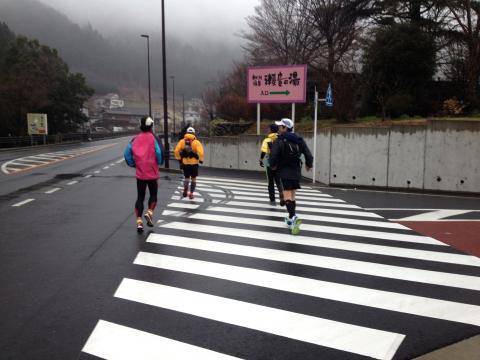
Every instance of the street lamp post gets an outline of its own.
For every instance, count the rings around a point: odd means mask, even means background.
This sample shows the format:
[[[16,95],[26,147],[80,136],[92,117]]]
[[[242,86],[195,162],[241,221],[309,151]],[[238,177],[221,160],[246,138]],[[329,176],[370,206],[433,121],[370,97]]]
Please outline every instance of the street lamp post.
[[[165,168],[169,169],[169,162],[170,152],[168,132],[168,119],[167,96],[167,83],[166,60],[166,55],[165,32],[165,13],[164,0],[162,0],[161,4],[162,8],[162,59],[163,81],[163,99],[164,121],[164,134],[165,150],[166,154],[165,157]]]
[[[148,74],[148,84],[149,104],[149,116],[152,117],[152,113],[151,96],[151,85],[150,66],[150,54],[149,39],[149,35],[144,35],[146,34],[140,36],[147,39],[147,54]]]
[[[182,94],[182,130],[185,126],[185,94]]]
[[[176,120],[175,103],[175,76],[170,76],[171,80],[172,78],[173,92],[173,96],[172,94],[173,102],[173,132],[175,135],[176,127]]]

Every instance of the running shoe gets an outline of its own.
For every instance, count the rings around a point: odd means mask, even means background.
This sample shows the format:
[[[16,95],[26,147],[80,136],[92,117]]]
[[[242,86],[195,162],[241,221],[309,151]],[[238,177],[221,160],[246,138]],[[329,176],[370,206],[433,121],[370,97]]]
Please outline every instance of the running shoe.
[[[144,229],[143,222],[141,218],[137,218],[136,224],[137,226],[137,231],[138,233],[142,233]]]
[[[292,219],[291,234],[293,235],[297,235],[300,233],[300,229],[301,221],[298,217],[298,216],[295,215]]]
[[[190,192],[188,195],[189,199],[193,200],[194,199],[194,195],[193,192]]]
[[[291,229],[293,224],[292,218],[291,220],[288,215],[285,218],[285,224],[287,225],[288,229]]]
[[[183,198],[187,197],[188,194],[188,190],[184,189],[182,196]]]
[[[152,227],[154,226],[153,221],[153,211],[149,209],[144,215],[144,218],[146,219],[148,227]]]

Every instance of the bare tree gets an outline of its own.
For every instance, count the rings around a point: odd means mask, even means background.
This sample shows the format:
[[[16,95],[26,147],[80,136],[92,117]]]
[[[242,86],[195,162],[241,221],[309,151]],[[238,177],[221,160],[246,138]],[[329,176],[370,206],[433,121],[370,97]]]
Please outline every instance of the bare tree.
[[[466,99],[472,108],[477,107],[480,103],[478,98],[477,89],[479,84],[480,70],[480,1],[463,0],[446,1],[449,12],[449,21],[444,33],[448,38],[457,43],[465,49],[464,53],[466,85]]]
[[[301,1],[297,0],[262,0],[261,5],[255,8],[255,15],[247,17],[247,23],[250,28],[250,32],[244,32],[240,35],[248,41],[244,48],[247,52],[249,62],[256,64],[274,64],[278,63],[282,64],[311,63],[319,52],[313,45],[312,32],[308,20],[303,12]]]
[[[360,31],[366,26],[366,22],[361,21],[366,18],[372,13],[373,7],[373,2],[369,0],[300,0],[302,11],[310,29],[311,28],[313,41],[303,44],[308,49],[317,49],[319,58],[311,65],[318,67],[326,67],[329,77],[329,81],[333,82],[337,65],[340,64],[348,52],[352,49]]]
[[[208,118],[208,122],[214,120],[216,116],[216,109],[219,99],[219,94],[217,88],[211,85],[207,85],[207,86],[203,91],[201,96],[202,102],[202,113]]]

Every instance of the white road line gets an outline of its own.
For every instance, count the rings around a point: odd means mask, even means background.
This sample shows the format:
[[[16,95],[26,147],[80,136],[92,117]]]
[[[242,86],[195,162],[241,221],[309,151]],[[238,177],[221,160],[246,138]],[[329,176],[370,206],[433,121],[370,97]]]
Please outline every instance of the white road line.
[[[123,279],[115,295],[120,298],[176,311],[269,333],[323,346],[379,359],[391,359],[404,339],[405,335],[358,326],[320,318],[221,297],[169,286],[128,279]],[[374,343],[370,339],[375,339]],[[365,346],[366,342],[370,346]]]
[[[49,158],[54,160],[58,160],[67,158],[68,157],[61,155],[47,154],[43,154],[38,156],[42,158],[47,158],[47,159]]]
[[[94,171],[95,174],[98,174],[102,171],[99,170]]]
[[[432,221],[439,220],[453,216],[456,216],[464,214],[470,212],[469,210],[438,210],[434,211],[411,216],[399,219],[398,221]]]
[[[264,182],[258,181],[253,181],[241,179],[229,178],[213,177],[205,176],[201,176],[200,180],[219,181],[221,182],[243,184],[262,185],[264,185]]]
[[[55,155],[71,157],[79,153],[80,152],[72,152],[67,151],[63,152],[59,152],[51,153]],[[49,154],[44,154],[47,155]]]
[[[20,207],[24,205],[34,201],[36,199],[27,199],[25,200],[20,202],[13,205],[11,206],[14,207]]]
[[[301,228],[304,230],[322,233],[328,233],[360,237],[398,241],[436,245],[449,246],[446,244],[433,238],[419,235],[404,234],[385,232],[367,230],[351,229],[336,227],[308,224],[302,224]],[[234,223],[254,225],[273,227],[280,228],[286,227],[282,221],[276,221],[250,218],[246,219],[237,217],[206,214],[201,213],[188,215],[174,211],[165,210],[162,214],[165,216],[184,217],[192,219],[206,220],[208,221]]]
[[[60,188],[53,188],[53,189],[46,191],[45,190],[45,194],[52,194],[62,189]]]
[[[365,210],[376,211],[431,211],[450,210],[456,210],[467,211],[471,212],[480,211],[480,209],[442,209],[422,208],[365,208]]]
[[[13,161],[29,162],[37,164],[45,164],[49,163],[48,161],[44,161],[31,159],[27,158],[20,158]]]
[[[327,214],[335,214],[339,215],[352,216],[383,219],[383,217],[377,214],[371,212],[361,211],[338,210],[334,209],[323,209],[316,207],[298,206],[295,208],[299,211],[318,213]],[[285,208],[278,205],[274,207],[265,202],[264,203],[244,202],[238,201],[232,200],[234,201],[228,201],[228,206],[240,206],[257,208],[268,209],[280,209],[284,210]],[[318,206],[329,206],[322,203]]]
[[[336,223],[340,224],[353,225],[374,227],[394,229],[410,230],[410,229],[400,224],[391,222],[379,221],[364,220],[336,217],[323,216],[306,214],[299,213],[298,216],[303,220],[309,220],[323,222]],[[230,203],[225,206],[208,207],[208,208],[204,210],[216,212],[226,213],[245,214],[272,217],[285,218],[286,212],[282,213],[276,211],[243,209],[241,208],[234,208]]]
[[[100,358],[114,360],[127,360],[138,359],[147,360],[170,359],[186,360],[195,359],[204,360],[208,359],[217,360],[233,360],[237,358],[216,352],[149,333],[102,320],[100,320],[92,333],[82,351],[89,354]]]
[[[200,203],[204,203],[205,201],[206,200],[199,196],[197,198],[196,196],[194,200],[191,200],[187,198],[183,198],[179,196],[172,196],[171,200],[178,201],[180,200],[185,201],[188,203],[193,203],[191,204]],[[213,204],[217,204],[221,202],[221,200],[216,199],[212,199],[210,200]]]
[[[110,166],[115,166],[116,164],[115,163],[111,163]]]
[[[324,207],[337,208],[362,209],[358,206],[349,204],[340,203],[324,202],[323,203],[324,199],[322,199],[317,202],[300,200],[296,201],[297,205],[304,205]],[[262,198],[250,196],[234,196],[234,200],[241,200],[250,201],[253,203],[259,203],[266,204],[266,199]],[[225,198],[225,194],[221,195],[221,194],[210,193],[209,196],[215,198]]]
[[[28,158],[37,159],[48,160],[50,162],[55,161],[59,161],[56,159],[52,159],[51,157],[39,156],[31,156]]]
[[[233,255],[251,257],[260,259],[290,263],[347,272],[362,274],[372,276],[452,287],[457,288],[469,289],[479,291],[480,289],[480,278],[475,276],[455,274],[375,263],[295,252],[226,243],[162,234],[151,234],[147,240],[149,242],[159,244]]]
[[[140,265],[211,277],[231,281],[300,294],[337,301],[422,316],[480,326],[480,306],[471,305],[436,299],[347,285],[283,274],[267,271],[172,256],[140,252],[133,263]]]
[[[85,174],[84,178],[90,178],[93,176],[90,174],[86,175]]]
[[[263,186],[259,185],[237,184],[228,183],[224,182],[216,181],[212,181],[198,180],[197,178],[197,183],[200,184],[207,186],[212,185],[217,185],[221,187],[224,186],[228,186],[229,188],[227,189],[240,189],[244,190],[248,189],[263,190],[267,191],[267,184],[266,182]],[[301,193],[310,194],[310,193],[320,195],[320,194],[326,197],[331,197],[331,196],[327,194],[323,194],[322,192],[315,190],[302,189],[298,190],[297,189],[297,193]]]
[[[78,183],[78,181],[72,181],[66,184],[70,186],[73,185],[74,185]]]
[[[165,228],[198,233],[204,233],[244,238],[253,239],[271,242],[277,242],[289,244],[295,244],[316,247],[380,255],[438,262],[480,267],[480,258],[474,256],[413,249],[393,247],[389,246],[367,244],[323,238],[301,236],[301,235],[293,237],[288,234],[275,234],[273,237],[271,232],[249,230],[197,224],[193,227],[186,227],[185,223],[179,222],[165,223],[160,227]],[[193,238],[196,235],[192,234]]]
[[[11,162],[10,161],[9,168],[11,165],[16,166],[14,165],[26,167],[31,167],[36,166],[30,163],[27,163],[20,160],[16,160]]]
[[[321,202],[328,203],[345,203],[343,200],[331,198],[323,197],[317,195],[311,196],[300,196],[296,196],[296,200],[317,200]],[[227,191],[233,193],[236,199],[242,199],[242,195],[247,195],[254,198],[258,201],[260,196],[260,198],[264,198],[269,195],[265,192],[262,193],[258,192],[250,192],[238,191],[234,190],[232,191]],[[226,194],[227,192],[219,189],[200,187],[202,186],[197,186],[197,190],[202,191],[213,197],[218,196],[218,194]],[[183,190],[183,187],[178,187],[179,190]]]
[[[480,222],[480,219],[471,219],[466,218],[462,219],[451,219],[425,220],[414,220],[394,219],[389,219],[390,221],[397,222],[404,222],[402,221],[411,222],[417,222],[415,221],[422,222],[438,222],[436,223],[445,222]]]
[[[322,194],[307,194],[303,195],[297,195],[296,198],[298,199],[311,200],[316,199],[327,202],[338,202],[343,203],[343,200],[327,197]],[[267,191],[263,192],[243,191],[227,189],[230,192],[237,195],[262,196],[268,196]],[[214,193],[225,192],[225,191],[218,189],[201,186],[197,186],[197,189],[210,193],[210,192]]]
[[[106,170],[110,168],[110,166],[107,166],[103,167],[103,170]]]
[[[199,193],[200,192],[195,191],[194,194],[195,197],[200,197],[203,195]],[[180,191],[180,187],[176,192],[177,194],[181,194],[183,191],[183,187]],[[225,197],[225,195],[220,195],[223,197]]]
[[[260,185],[265,185],[265,182],[259,181],[252,181],[241,179],[230,178],[212,177],[207,176],[203,176],[199,179],[201,180],[205,180],[225,182],[229,183],[244,184]],[[313,189],[309,186],[302,186],[302,188],[307,189]]]
[[[196,209],[201,206],[200,205],[187,203],[171,203],[167,205],[167,207],[183,209],[185,208],[188,209]]]

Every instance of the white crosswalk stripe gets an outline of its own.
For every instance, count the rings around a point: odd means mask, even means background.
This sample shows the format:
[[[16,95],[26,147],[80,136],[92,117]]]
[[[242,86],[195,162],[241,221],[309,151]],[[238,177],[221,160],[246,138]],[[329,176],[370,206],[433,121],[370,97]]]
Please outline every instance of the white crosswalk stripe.
[[[146,360],[171,359],[186,360],[195,359],[228,360],[233,360],[238,358],[222,354],[156,335],[100,320],[82,351],[89,354],[106,359],[125,360],[139,359]]]
[[[439,240],[416,234],[402,225],[387,221],[379,215],[311,188],[304,189],[299,197],[297,211],[303,222],[301,235],[291,236],[282,220],[286,213],[285,208],[270,205],[265,184],[252,180],[202,177],[193,200],[181,197],[181,184],[165,208],[158,223],[159,233],[149,234],[145,250],[140,250],[133,262],[138,276],[124,277],[113,296],[125,305],[155,316],[158,311],[169,311],[169,318],[178,318],[178,323],[162,325],[162,331],[143,327],[144,318],[138,318],[134,328],[118,322],[100,320],[83,348],[84,352],[107,359],[131,359],[182,358],[209,359],[255,358],[356,359],[360,356],[377,359],[411,358],[418,354],[418,332],[422,332],[422,341],[428,351],[442,338],[442,333],[462,332],[465,326],[480,327],[480,258],[455,252]],[[180,339],[175,336],[177,327],[190,335]],[[269,343],[274,340],[290,344],[285,349]],[[287,355],[308,346],[303,356]],[[269,341],[259,341],[258,333],[269,337]],[[219,328],[215,335],[209,335],[206,329]],[[209,341],[189,341],[198,337]],[[242,341],[237,341],[238,334],[242,334]],[[149,272],[156,273],[153,277],[146,276]]]

